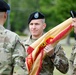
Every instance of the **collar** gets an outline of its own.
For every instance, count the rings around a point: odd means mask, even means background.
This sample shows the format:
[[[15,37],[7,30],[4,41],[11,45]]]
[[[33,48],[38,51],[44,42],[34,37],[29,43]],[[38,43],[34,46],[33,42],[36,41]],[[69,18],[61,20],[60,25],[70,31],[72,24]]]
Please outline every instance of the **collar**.
[[[33,41],[36,41],[38,39],[34,39],[33,40],[32,35],[30,35],[30,39]]]

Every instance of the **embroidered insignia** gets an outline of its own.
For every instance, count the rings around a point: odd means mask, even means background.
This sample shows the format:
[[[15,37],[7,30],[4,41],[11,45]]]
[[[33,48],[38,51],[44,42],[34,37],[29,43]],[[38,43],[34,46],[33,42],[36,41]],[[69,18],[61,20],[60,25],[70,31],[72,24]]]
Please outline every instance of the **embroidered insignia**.
[[[35,13],[34,18],[38,18],[39,16],[39,14],[37,13]]]

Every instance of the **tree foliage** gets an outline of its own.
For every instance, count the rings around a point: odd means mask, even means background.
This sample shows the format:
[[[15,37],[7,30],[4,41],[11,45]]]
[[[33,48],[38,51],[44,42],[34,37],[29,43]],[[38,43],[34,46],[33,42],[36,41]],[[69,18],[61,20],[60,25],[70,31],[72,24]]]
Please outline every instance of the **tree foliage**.
[[[46,19],[47,27],[45,31],[47,31],[51,28],[59,24],[65,20],[70,17],[70,10],[76,10],[76,0],[65,0],[67,1],[61,0],[10,0],[10,4],[11,9],[10,18],[11,30],[14,31],[20,31],[20,32],[24,31],[24,29],[28,27],[27,21],[28,23],[28,17],[30,14],[31,13],[35,11],[39,11],[43,13],[44,14]],[[9,0],[4,0],[8,2]]]

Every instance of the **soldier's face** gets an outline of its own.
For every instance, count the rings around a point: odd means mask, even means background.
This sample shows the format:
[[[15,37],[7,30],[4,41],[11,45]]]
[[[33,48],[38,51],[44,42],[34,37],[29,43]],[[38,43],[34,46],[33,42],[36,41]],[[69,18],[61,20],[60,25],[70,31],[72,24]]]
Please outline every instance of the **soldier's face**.
[[[31,33],[31,35],[38,38],[42,36],[43,32],[44,28],[45,30],[46,24],[42,22],[42,19],[34,19],[36,20],[32,20],[29,25],[29,29]]]
[[[73,18],[73,23],[72,24],[74,27],[74,33],[76,33],[76,18]]]

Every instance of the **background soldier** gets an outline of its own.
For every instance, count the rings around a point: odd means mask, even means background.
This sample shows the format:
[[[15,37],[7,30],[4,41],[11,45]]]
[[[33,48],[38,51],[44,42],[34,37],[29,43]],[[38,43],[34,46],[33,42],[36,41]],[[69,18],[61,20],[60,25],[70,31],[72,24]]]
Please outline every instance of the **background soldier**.
[[[24,63],[25,53],[24,48],[20,42],[19,37],[16,33],[13,32],[4,28],[3,26],[7,18],[7,10],[10,10],[10,8],[7,3],[3,0],[0,0],[0,75],[26,75],[25,72],[25,67]]]
[[[44,49],[47,53],[47,55],[44,59],[42,64],[42,68],[39,75],[53,75],[54,67],[54,66],[61,72],[65,74],[68,70],[68,59],[66,57],[64,51],[63,53],[63,49],[59,43],[54,49],[51,45],[47,45]],[[26,48],[26,53],[27,51],[27,49],[29,45],[30,45],[40,37],[44,34],[43,32],[46,27],[45,18],[43,14],[39,12],[35,12],[30,15],[28,20],[29,28],[31,34],[25,42],[24,40],[24,44]]]
[[[72,49],[72,51],[70,59],[69,72],[68,71],[69,75],[76,75],[76,43],[75,43]],[[73,19],[73,23],[72,24],[74,28],[74,32],[76,35],[76,12],[75,11],[71,11],[71,15]],[[75,39],[76,41],[76,36]]]

